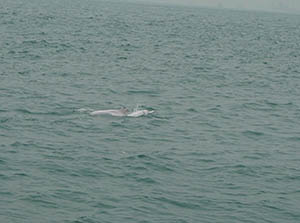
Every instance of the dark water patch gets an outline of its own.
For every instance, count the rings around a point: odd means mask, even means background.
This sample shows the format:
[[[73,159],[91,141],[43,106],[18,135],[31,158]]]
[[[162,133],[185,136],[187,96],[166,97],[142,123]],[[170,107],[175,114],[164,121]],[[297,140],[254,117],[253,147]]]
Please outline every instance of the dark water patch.
[[[98,223],[98,220],[93,220],[93,218],[86,216],[82,216],[77,219],[73,221],[69,221],[67,222],[74,223]]]
[[[43,116],[49,116],[47,115],[54,116],[58,115],[60,116],[69,115],[73,113],[71,109],[61,109],[63,108],[55,109],[51,109],[48,111],[39,111],[23,108],[19,108],[14,110],[15,112],[20,113],[26,115]]]
[[[162,118],[163,117],[158,117],[158,116],[154,114],[155,118],[156,119],[151,119],[149,123],[154,126],[160,127],[161,126],[169,123],[168,120],[169,118],[170,120],[170,117],[166,117]]]
[[[88,194],[80,191],[77,191],[65,189],[58,189],[54,191],[52,191],[52,197],[56,198],[60,200],[64,200],[74,202],[83,202],[87,200]]]
[[[172,199],[165,197],[159,197],[155,199],[157,200],[168,205],[175,206],[180,208],[189,209],[197,209],[201,208],[199,204],[190,202],[180,201],[173,199]]]
[[[0,121],[1,124],[3,124],[7,122],[12,120],[12,118],[1,118]],[[0,126],[0,128],[1,128],[1,127]]]
[[[108,142],[120,142],[121,140],[113,136],[112,137],[108,137],[102,138],[103,141]]]
[[[299,137],[297,136],[292,136],[287,138],[288,141],[292,141],[299,142],[300,140],[300,135]]]
[[[17,177],[29,177],[29,175],[25,173],[15,173],[14,176]]]
[[[143,154],[139,154],[137,155],[132,155],[125,158],[125,159],[132,160],[138,160],[136,159],[146,160],[151,161],[149,160],[153,160],[155,159],[151,157],[151,156]]]
[[[116,122],[111,122],[111,126],[117,128],[126,128],[122,123]]]
[[[211,129],[208,131],[215,131],[215,129],[219,129],[220,127],[221,126],[216,124],[218,123],[214,122],[210,122],[206,123],[207,122],[203,123],[199,123],[200,125],[206,128],[207,126],[208,128],[206,129]]]
[[[26,142],[16,141],[10,145],[11,147],[16,148],[26,148],[35,147],[36,145],[35,143],[31,142]]]
[[[150,171],[149,170],[150,167],[150,170],[163,171],[171,172],[175,170],[172,168],[173,164],[172,165],[169,163],[164,162],[158,163],[157,160],[162,158],[160,156],[156,157],[151,156],[143,154],[138,154],[140,155],[137,155],[126,157],[126,161],[127,159],[131,162],[134,162],[139,165],[141,165],[142,166],[130,165],[133,169],[144,170]]]
[[[299,175],[295,175],[291,174],[287,176],[283,176],[280,180],[281,182],[281,180],[287,182],[292,182],[299,181],[300,183],[300,177]],[[300,171],[298,170],[294,170],[294,172]]]
[[[209,159],[197,158],[192,159],[196,162],[203,163],[214,163],[217,161],[215,160]]]
[[[58,154],[44,155],[43,156],[45,159],[50,160],[55,160],[60,161],[58,160],[65,161],[76,161],[76,159],[70,156],[66,156],[59,153]]]
[[[219,105],[213,108],[210,108],[206,110],[207,112],[216,113],[221,113],[221,106]]]
[[[131,169],[138,172],[145,172],[149,170],[145,167],[143,166],[142,166],[130,166],[130,170]]]
[[[263,159],[263,157],[262,156],[253,154],[254,155],[247,155],[243,157],[244,159],[257,160]]]
[[[153,170],[160,172],[173,172],[174,170],[174,164],[162,163],[158,164],[155,162],[143,162],[143,164],[147,166],[147,167],[152,169]]]
[[[23,114],[32,114],[32,112],[30,110],[22,108],[18,108],[20,109],[15,109],[15,111]]]
[[[193,108],[190,108],[186,110],[189,112],[196,113],[198,113],[198,111],[197,110]]]
[[[0,165],[5,165],[6,163],[7,162],[3,159],[0,159]]]
[[[54,161],[52,162],[48,161],[50,160],[45,160],[45,161],[40,168],[40,170],[45,171],[50,174],[59,174],[63,175],[67,173],[68,171],[68,169],[64,168],[62,164],[55,163]]]
[[[93,206],[93,207],[103,209],[113,209],[117,208],[117,206],[112,204],[107,203],[109,202],[103,202],[100,201],[96,202]]]
[[[257,139],[263,137],[265,134],[262,132],[250,130],[245,130],[247,131],[243,131],[242,134],[247,137],[251,139]]]
[[[95,179],[100,179],[107,176],[112,177],[115,175],[113,174],[105,171],[98,168],[85,167],[87,168],[82,168],[78,170],[75,174],[76,174],[83,178],[90,178],[94,180]]]
[[[153,97],[158,97],[159,95],[157,94],[159,93],[153,90],[130,90],[126,92],[128,93],[126,94],[133,95],[145,95]]]
[[[148,185],[149,184],[158,184],[158,182],[153,179],[149,177],[135,177],[136,181],[140,183],[143,183]]]
[[[243,175],[244,176],[254,177],[258,177],[258,174],[256,170],[255,172],[255,168],[247,166],[240,164],[236,165],[231,167],[231,168],[234,173]]]
[[[8,191],[2,191],[4,190],[0,191],[0,195],[3,197],[9,196],[13,196],[13,193],[12,193]],[[0,175],[0,180],[1,178],[1,173]]]
[[[38,193],[34,193],[26,195],[25,195],[18,199],[21,201],[28,202],[33,205],[36,206],[47,208],[58,208],[58,204],[55,203],[57,202],[54,202],[46,195]]]
[[[158,137],[154,139],[152,139],[152,142],[161,143],[173,143],[174,141],[175,140],[171,137]]]

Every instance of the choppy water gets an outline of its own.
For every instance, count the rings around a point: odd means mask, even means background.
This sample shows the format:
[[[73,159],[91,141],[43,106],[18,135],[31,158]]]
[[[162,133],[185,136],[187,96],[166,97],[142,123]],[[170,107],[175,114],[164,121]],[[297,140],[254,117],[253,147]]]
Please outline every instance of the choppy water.
[[[0,223],[77,222],[241,222],[300,222],[300,35],[300,16],[294,15],[246,12],[97,1],[73,1],[67,0],[41,1],[1,0],[0,5]],[[133,109],[138,105],[146,109],[156,110],[154,114],[137,118],[93,116],[80,111],[126,107]]]

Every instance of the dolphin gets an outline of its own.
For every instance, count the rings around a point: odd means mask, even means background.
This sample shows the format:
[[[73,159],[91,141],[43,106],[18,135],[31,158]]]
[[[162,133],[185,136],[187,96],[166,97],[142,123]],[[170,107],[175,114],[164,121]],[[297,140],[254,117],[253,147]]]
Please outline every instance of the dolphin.
[[[123,117],[123,116],[134,117],[139,117],[141,116],[150,114],[154,112],[153,110],[136,110],[130,113],[128,109],[126,108],[121,108],[123,109],[118,109],[100,110],[94,111],[89,114],[92,115],[101,115],[106,114],[114,116]]]
[[[94,115],[107,114],[114,116],[120,116],[118,117],[126,116],[129,112],[130,111],[126,108],[121,108],[123,109],[117,109],[103,110],[99,110],[91,112],[90,115]]]

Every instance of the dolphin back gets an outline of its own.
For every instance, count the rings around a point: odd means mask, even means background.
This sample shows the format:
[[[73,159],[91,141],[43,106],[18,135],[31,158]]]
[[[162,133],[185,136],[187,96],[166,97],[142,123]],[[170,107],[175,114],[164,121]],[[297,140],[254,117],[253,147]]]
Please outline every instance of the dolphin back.
[[[93,115],[97,115],[106,114],[114,116],[126,116],[126,114],[127,114],[125,110],[121,109],[119,110],[100,110],[94,111],[89,114]]]

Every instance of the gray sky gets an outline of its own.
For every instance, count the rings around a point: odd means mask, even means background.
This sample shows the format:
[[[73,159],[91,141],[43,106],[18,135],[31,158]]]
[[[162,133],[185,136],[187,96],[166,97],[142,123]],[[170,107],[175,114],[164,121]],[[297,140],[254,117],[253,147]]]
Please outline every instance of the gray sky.
[[[195,5],[213,7],[227,8],[242,9],[266,10],[269,11],[277,11],[296,12],[300,12],[300,0],[140,0],[141,1],[151,2],[172,3],[187,5]]]

